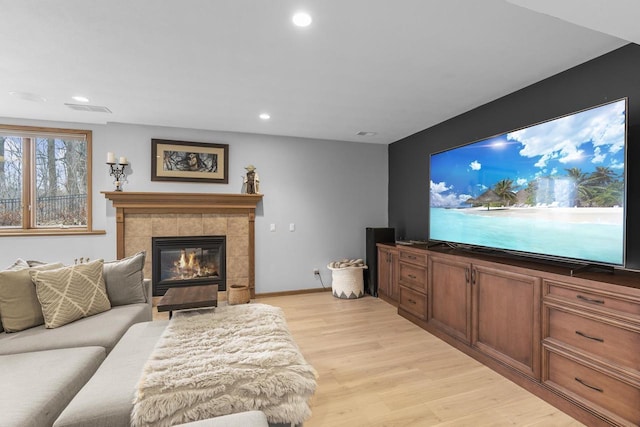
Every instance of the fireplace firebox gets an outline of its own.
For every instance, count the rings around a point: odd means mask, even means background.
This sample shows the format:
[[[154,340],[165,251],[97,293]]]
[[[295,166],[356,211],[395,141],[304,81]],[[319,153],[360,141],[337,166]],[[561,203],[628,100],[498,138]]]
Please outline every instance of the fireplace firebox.
[[[177,237],[152,237],[152,274],[153,296],[159,296],[164,295],[168,289],[172,287],[217,284],[220,291],[226,290],[226,236],[181,236]]]

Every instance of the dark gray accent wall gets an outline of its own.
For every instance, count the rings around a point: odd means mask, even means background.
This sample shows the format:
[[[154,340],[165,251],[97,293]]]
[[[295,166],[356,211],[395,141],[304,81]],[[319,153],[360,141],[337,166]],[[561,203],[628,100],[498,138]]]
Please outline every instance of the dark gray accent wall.
[[[428,238],[429,205],[429,154],[550,119],[624,97],[628,97],[627,174],[627,268],[640,269],[640,45],[630,44],[621,48],[532,85],[389,145],[389,226],[394,227],[398,238],[423,240]]]

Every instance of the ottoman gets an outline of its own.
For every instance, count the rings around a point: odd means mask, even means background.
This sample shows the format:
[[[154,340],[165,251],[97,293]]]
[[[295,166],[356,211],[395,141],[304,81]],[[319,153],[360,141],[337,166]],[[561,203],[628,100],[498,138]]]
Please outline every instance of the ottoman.
[[[144,366],[154,347],[167,325],[169,321],[154,321],[134,324],[123,336],[91,378],[72,400],[53,425],[57,427],[104,427],[129,426],[131,413],[136,386]]]
[[[208,419],[181,424],[174,427],[269,427],[269,424],[264,413],[260,411],[247,411],[244,412],[217,417]]]

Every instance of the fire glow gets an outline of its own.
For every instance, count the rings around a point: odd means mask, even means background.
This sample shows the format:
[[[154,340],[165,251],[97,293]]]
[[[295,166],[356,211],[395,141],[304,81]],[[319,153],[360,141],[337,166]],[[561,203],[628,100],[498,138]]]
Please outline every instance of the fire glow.
[[[201,264],[195,251],[187,253],[186,249],[181,249],[179,258],[173,263],[173,267],[171,270],[172,276],[165,279],[168,280],[186,280],[207,277],[219,277],[219,274],[215,265]]]

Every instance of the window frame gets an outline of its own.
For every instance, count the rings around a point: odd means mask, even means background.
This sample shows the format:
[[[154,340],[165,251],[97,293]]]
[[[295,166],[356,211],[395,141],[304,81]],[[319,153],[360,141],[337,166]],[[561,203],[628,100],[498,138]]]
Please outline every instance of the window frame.
[[[23,170],[29,172],[23,174],[22,190],[22,226],[14,228],[0,228],[0,237],[71,235],[96,234],[105,234],[105,230],[93,230],[92,211],[93,192],[92,187],[92,131],[84,129],[75,129],[29,126],[0,124],[0,132],[7,134],[15,131],[18,137],[20,133],[27,133],[45,136],[82,135],[87,145],[86,150],[86,216],[86,226],[37,227],[33,222],[33,217],[29,207],[35,204],[36,197],[32,171],[36,168],[35,157],[31,151],[32,144],[28,144],[24,148],[26,154],[23,160]]]

